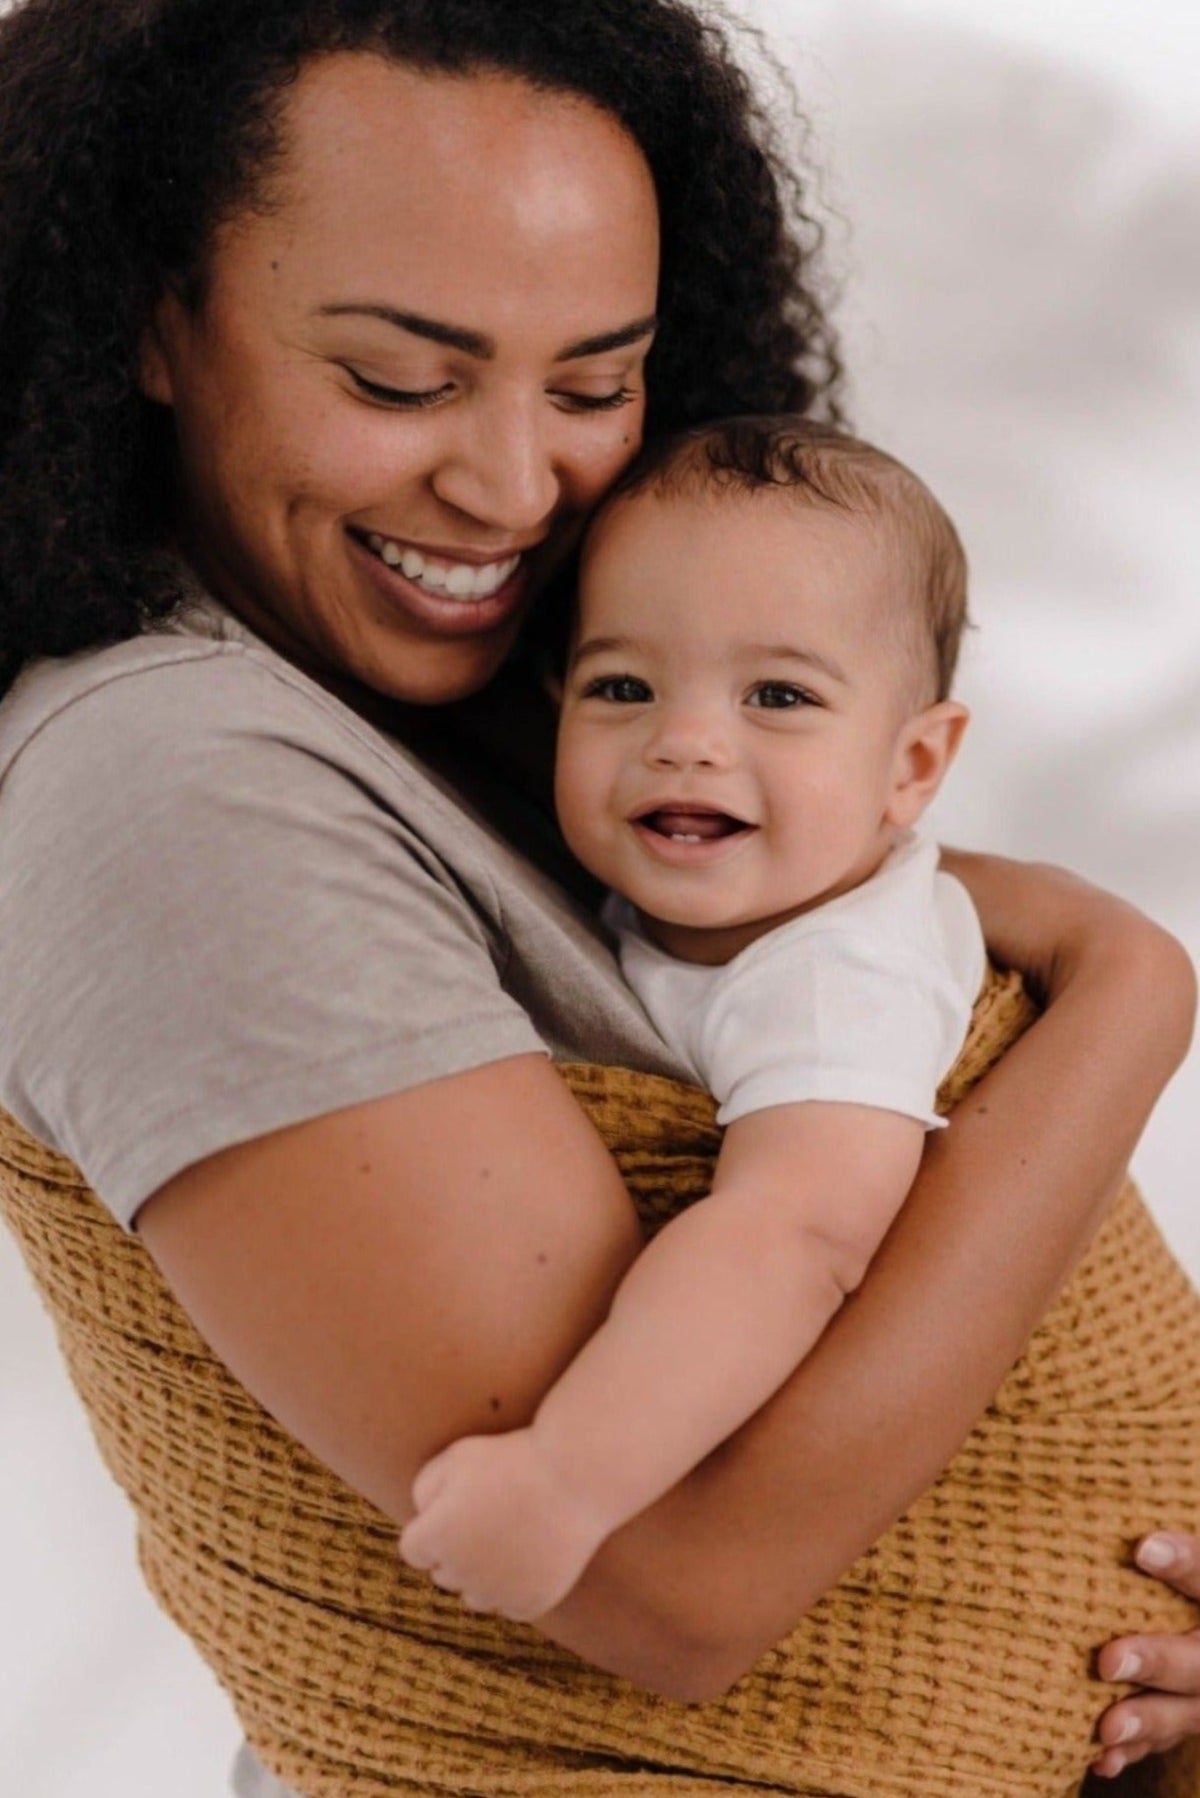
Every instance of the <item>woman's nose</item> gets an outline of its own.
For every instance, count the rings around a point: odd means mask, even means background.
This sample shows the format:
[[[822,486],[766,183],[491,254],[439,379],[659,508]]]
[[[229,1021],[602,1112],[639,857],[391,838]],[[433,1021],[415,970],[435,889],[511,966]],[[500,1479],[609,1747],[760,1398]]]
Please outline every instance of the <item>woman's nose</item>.
[[[512,535],[531,536],[548,523],[557,508],[563,485],[547,425],[539,415],[546,403],[539,394],[540,405],[498,404],[462,419],[461,428],[433,476],[433,486],[440,499],[477,522]]]

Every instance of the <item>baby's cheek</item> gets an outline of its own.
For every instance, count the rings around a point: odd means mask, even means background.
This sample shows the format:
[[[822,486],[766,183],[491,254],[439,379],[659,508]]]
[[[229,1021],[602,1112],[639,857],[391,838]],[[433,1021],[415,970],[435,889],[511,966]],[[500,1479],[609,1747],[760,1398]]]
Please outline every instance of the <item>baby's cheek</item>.
[[[587,746],[575,732],[565,729],[560,737],[556,771],[555,798],[560,825],[571,849],[586,865],[597,851],[607,812],[605,792],[608,784],[596,756],[588,754]]]
[[[555,777],[555,804],[560,824],[565,831],[570,831],[582,809],[579,798],[580,771],[579,758],[573,733],[565,723],[561,725],[556,754]]]

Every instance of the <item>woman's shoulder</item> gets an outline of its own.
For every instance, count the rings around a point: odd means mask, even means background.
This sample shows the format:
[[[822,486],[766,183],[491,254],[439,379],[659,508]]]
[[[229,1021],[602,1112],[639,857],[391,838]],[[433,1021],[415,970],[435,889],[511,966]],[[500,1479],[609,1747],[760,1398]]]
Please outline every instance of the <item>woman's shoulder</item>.
[[[109,766],[140,758],[151,742],[160,753],[171,745],[194,748],[212,736],[237,737],[248,746],[257,739],[287,735],[299,745],[309,738],[335,738],[379,751],[381,741],[376,733],[212,602],[196,600],[162,624],[128,640],[59,658],[44,658],[26,667],[0,705],[0,780],[42,740],[64,769],[86,765],[93,751]]]

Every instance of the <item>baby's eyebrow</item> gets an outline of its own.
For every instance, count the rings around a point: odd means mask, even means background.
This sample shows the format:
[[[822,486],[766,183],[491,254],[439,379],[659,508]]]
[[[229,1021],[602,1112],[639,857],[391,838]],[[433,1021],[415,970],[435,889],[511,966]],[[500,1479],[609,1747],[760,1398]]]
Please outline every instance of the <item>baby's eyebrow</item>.
[[[820,652],[786,644],[749,644],[742,647],[739,653],[746,660],[793,661],[823,673],[842,685],[850,685],[849,677],[837,663]]]
[[[821,652],[787,644],[764,644],[750,643],[738,646],[734,654],[737,661],[746,663],[791,662],[822,673],[839,685],[850,686],[850,678],[836,662]],[[640,640],[626,636],[597,636],[582,641],[575,649],[571,657],[572,668],[587,660],[609,655],[628,655],[642,652],[645,646]]]
[[[575,649],[571,658],[573,666],[577,666],[581,661],[606,654],[629,653],[637,650],[639,646],[636,640],[628,637],[611,636],[590,638],[580,643]]]

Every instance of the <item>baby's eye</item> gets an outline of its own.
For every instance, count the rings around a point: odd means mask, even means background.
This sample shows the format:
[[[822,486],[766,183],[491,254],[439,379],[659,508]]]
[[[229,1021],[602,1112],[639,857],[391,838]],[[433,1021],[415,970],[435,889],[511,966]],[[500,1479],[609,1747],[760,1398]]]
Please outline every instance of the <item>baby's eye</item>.
[[[816,696],[809,691],[791,683],[777,682],[759,682],[747,696],[746,704],[764,709],[791,709],[804,706],[815,706],[821,704]]]
[[[615,704],[632,704],[645,703],[653,699],[653,691],[642,679],[627,675],[612,675],[592,679],[583,690],[583,697],[600,699]]]

